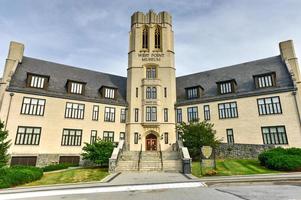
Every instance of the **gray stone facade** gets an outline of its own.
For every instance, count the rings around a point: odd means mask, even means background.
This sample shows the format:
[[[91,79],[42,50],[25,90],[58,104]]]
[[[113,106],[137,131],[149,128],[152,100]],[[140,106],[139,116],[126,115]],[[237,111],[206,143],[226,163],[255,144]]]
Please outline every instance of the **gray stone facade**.
[[[215,151],[216,158],[225,158],[244,159],[252,159],[257,158],[259,154],[265,150],[270,149],[276,147],[273,145],[268,145],[248,144],[232,144],[222,143]]]

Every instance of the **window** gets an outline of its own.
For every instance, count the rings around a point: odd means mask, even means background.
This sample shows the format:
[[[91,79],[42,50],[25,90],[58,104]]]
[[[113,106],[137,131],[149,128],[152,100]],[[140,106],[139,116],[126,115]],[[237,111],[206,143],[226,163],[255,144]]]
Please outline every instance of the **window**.
[[[138,88],[136,88],[136,98],[138,98]]]
[[[198,120],[198,108],[196,107],[189,107],[187,108],[188,116],[188,122],[190,122]]]
[[[233,129],[228,129],[226,130],[227,134],[227,143],[230,144],[234,144],[234,140]]]
[[[147,106],[146,109],[146,121],[157,121],[157,108],[155,107],[151,107]]]
[[[147,87],[146,90],[146,99],[156,99],[157,97],[157,91],[156,87]]]
[[[155,30],[155,47],[156,49],[160,49],[161,47],[161,31],[159,26],[157,26]]]
[[[138,122],[139,120],[139,109],[137,108],[135,108],[135,122]]]
[[[69,93],[76,94],[83,94],[84,88],[84,84],[82,83],[74,82],[70,81],[68,84],[69,90],[68,89]]]
[[[84,119],[84,110],[85,106],[84,104],[70,103],[68,102],[66,103],[65,118],[80,119]]]
[[[230,103],[226,103],[218,104],[219,113],[219,117],[220,119],[231,118],[237,118],[238,116],[237,106],[236,102],[228,102]]]
[[[99,115],[99,106],[97,105],[93,105],[92,118],[93,121],[98,121]]]
[[[139,136],[137,132],[135,132],[134,135],[134,144],[138,144],[138,142]]]
[[[40,75],[28,74],[27,77],[27,85],[28,87],[44,89],[47,87],[49,79],[49,77]]]
[[[164,91],[164,96],[166,99],[167,95],[167,88],[165,86]]]
[[[235,87],[234,89],[235,81],[236,80],[233,80],[229,81],[217,82],[218,88],[219,95],[220,94],[226,94],[235,92]]]
[[[165,144],[168,144],[168,132],[165,132],[164,135],[164,140]]]
[[[97,137],[97,131],[95,130],[91,130],[90,144],[92,144],[96,141]]]
[[[120,132],[120,138],[119,136],[120,140],[125,140],[125,132]]]
[[[107,141],[114,142],[114,132],[112,131],[104,131],[103,134],[103,140]]]
[[[126,110],[125,109],[121,109],[120,114],[120,121],[121,123],[125,123],[126,121]]]
[[[204,105],[203,109],[204,107],[204,120],[210,120],[210,106],[208,105]]]
[[[105,112],[104,121],[109,122],[115,122],[115,108],[111,107],[105,107]]]
[[[266,115],[277,114],[281,114],[282,112],[281,106],[280,99],[279,97],[271,97],[267,98],[263,98],[257,99],[259,114],[260,115]]]
[[[13,166],[19,165],[30,166],[36,166],[37,158],[37,156],[13,156],[11,157],[11,161],[10,165]]]
[[[256,88],[262,88],[275,86],[275,73],[272,73],[268,74],[258,75],[254,76],[255,84]]]
[[[180,108],[176,109],[176,115],[177,123],[181,123],[182,121],[182,110],[183,109]]]
[[[42,99],[38,99],[34,98],[25,97],[24,96],[21,110],[21,114],[29,115],[33,115],[42,116],[44,115],[45,103],[46,100]]]
[[[81,146],[82,136],[82,130],[76,129],[63,129],[63,132],[61,145],[64,146]]]
[[[168,122],[168,109],[166,108],[164,108],[164,122]]]
[[[105,95],[104,96],[105,98],[114,99],[115,97],[115,89],[111,88],[106,88],[104,89],[105,91]]]
[[[149,79],[155,79],[157,76],[156,71],[156,67],[147,67],[146,70],[146,78]]]
[[[285,127],[283,126],[275,126],[273,127],[262,127],[262,132],[263,140],[264,144],[288,144],[288,142]]]
[[[41,132],[41,128],[39,127],[33,127],[19,126],[17,130],[16,138],[15,141],[15,145],[39,145],[40,141]]]
[[[144,26],[143,30],[142,31],[142,47],[143,49],[147,49],[148,47],[148,30],[147,26]]]
[[[187,88],[186,91],[187,95],[187,99],[191,99],[198,98],[199,97],[199,93],[198,90],[200,90],[196,87],[192,87],[194,88]]]

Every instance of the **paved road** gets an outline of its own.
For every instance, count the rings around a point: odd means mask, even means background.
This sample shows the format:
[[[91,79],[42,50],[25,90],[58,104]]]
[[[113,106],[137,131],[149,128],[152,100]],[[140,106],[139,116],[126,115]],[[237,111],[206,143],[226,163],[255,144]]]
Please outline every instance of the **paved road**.
[[[94,200],[133,200],[151,200],[155,199],[166,200],[205,200],[301,200],[301,182],[292,182],[290,183],[272,183],[266,184],[262,183],[258,184],[245,184],[229,185],[206,187],[177,188],[175,189],[150,189],[134,191],[116,192],[107,192],[80,194],[76,195],[72,194],[66,195],[52,196],[48,197],[22,198],[24,200]]]

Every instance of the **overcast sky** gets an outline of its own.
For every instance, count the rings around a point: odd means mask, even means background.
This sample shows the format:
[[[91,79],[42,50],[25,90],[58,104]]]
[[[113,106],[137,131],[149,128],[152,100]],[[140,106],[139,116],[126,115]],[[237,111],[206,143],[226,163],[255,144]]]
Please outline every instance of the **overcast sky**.
[[[183,75],[240,63],[272,56],[279,54],[278,43],[283,40],[294,39],[297,55],[301,60],[301,0],[108,0],[43,0],[0,0],[0,69],[2,73],[10,41],[14,40],[25,44],[25,55],[27,56],[80,67],[105,72],[126,76],[128,45],[128,34],[130,27],[130,17],[133,12],[138,11],[146,12],[153,8],[156,12],[167,11],[173,15],[173,28],[175,35],[175,50],[177,75]]]

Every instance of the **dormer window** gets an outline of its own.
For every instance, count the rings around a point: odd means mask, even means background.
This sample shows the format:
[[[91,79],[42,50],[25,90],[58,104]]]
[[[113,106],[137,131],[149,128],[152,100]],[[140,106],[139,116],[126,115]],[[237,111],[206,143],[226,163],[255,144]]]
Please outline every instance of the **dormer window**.
[[[149,79],[155,79],[157,77],[156,68],[157,67],[147,67],[146,70],[146,78]]]
[[[194,86],[196,87],[184,88],[186,89],[186,93],[187,99],[192,99],[199,98],[203,89],[201,86]]]
[[[104,91],[105,89],[105,93],[104,97],[107,98],[114,99],[115,97],[115,89],[109,88],[105,88]]]
[[[231,80],[227,81],[217,82],[218,88],[218,93],[221,94],[225,94],[234,93],[236,88],[234,87],[236,87],[236,83],[235,80]]]
[[[102,86],[100,89],[101,96],[104,98],[111,99],[115,99],[116,97],[116,95],[117,89],[112,87],[108,87]]]
[[[254,78],[256,88],[261,88],[272,87],[276,85],[275,82],[276,77],[275,73],[268,73],[270,74],[255,75]]]
[[[68,80],[67,85],[67,87],[68,93],[73,94],[84,94],[85,84],[85,83],[73,81]]]
[[[34,74],[28,74],[27,77],[27,85],[28,87],[44,89],[48,86],[49,77],[47,76],[40,75]]]

